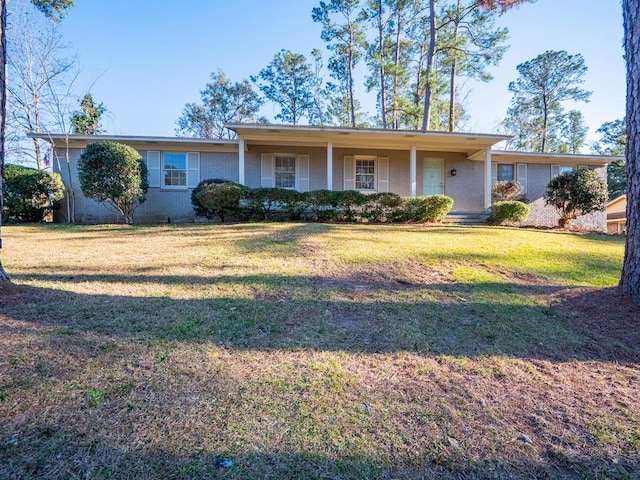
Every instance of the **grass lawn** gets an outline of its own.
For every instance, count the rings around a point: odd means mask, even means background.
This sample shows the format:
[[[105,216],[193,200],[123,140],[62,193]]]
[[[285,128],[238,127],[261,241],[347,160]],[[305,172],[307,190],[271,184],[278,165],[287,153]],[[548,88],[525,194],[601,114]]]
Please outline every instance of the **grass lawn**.
[[[4,227],[4,264],[16,284],[0,296],[0,478],[95,479],[586,479],[640,479],[640,310],[615,292],[623,258],[624,240],[606,236],[498,228],[297,224],[251,224],[247,225],[119,226],[74,227],[54,225]]]

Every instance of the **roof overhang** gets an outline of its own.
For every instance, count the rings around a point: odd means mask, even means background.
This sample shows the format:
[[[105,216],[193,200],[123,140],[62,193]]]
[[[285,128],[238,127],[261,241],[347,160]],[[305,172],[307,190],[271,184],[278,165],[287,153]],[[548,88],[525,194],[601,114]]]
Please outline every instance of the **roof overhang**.
[[[72,148],[84,148],[87,144],[104,141],[112,141],[122,143],[141,150],[165,150],[169,149],[177,151],[191,151],[228,152],[238,152],[239,141],[235,139],[222,140],[216,139],[205,139],[178,137],[137,136],[119,135],[78,135],[54,133],[31,133],[26,134],[30,138],[37,138],[50,142],[58,149],[67,147]]]
[[[599,167],[605,166],[615,160],[621,159],[623,157],[596,155],[574,154],[558,154],[544,153],[524,152],[497,150],[492,150],[492,161],[498,163],[520,163],[543,164],[570,165],[583,165]]]
[[[248,144],[273,145],[298,145],[312,147],[326,147],[330,142],[334,148],[355,148],[403,150],[409,151],[412,146],[421,151],[464,153],[468,156],[491,149],[494,145],[512,137],[504,135],[437,132],[425,132],[413,130],[401,130],[313,126],[299,126],[272,124],[229,123],[224,126],[234,131]]]

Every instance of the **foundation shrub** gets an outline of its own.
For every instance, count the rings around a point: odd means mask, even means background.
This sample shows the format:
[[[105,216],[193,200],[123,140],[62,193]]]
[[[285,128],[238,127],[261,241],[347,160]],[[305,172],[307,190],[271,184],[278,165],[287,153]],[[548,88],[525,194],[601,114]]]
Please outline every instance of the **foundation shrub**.
[[[338,195],[339,192],[327,190],[314,190],[306,194],[306,200],[308,205],[307,218],[314,221],[330,221],[336,219],[336,211],[339,200]]]
[[[336,204],[337,212],[337,219],[341,221],[354,222],[359,219],[362,208],[367,201],[367,195],[355,190],[344,190],[346,191],[335,192],[337,200]]]
[[[419,197],[405,198],[405,221],[414,222],[440,222],[452,209],[454,202],[452,198],[445,195],[430,195]]]
[[[491,205],[491,213],[488,221],[493,224],[500,224],[514,222],[522,222],[530,215],[531,207],[525,203],[520,201],[500,201]]]
[[[223,224],[226,218],[230,217],[234,217],[241,220],[245,219],[246,208],[243,202],[246,198],[249,192],[249,188],[231,181],[214,179],[202,181],[194,190],[192,197],[192,204],[195,198],[205,217],[210,218],[218,217]],[[198,215],[198,208],[196,212]]]
[[[392,193],[376,193],[368,196],[362,211],[362,218],[370,222],[382,222],[397,221],[396,218],[402,218],[402,213],[399,217],[397,213],[405,211],[402,207],[403,203],[402,199],[399,195]]]

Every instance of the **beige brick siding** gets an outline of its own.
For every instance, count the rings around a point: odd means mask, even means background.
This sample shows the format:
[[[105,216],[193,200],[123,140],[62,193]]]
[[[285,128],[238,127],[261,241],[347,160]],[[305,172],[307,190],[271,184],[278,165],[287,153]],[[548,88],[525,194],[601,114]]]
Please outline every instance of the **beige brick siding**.
[[[524,223],[527,225],[547,227],[557,227],[560,216],[556,209],[547,205],[543,198],[547,185],[551,179],[551,165],[546,165],[528,164],[528,185],[527,196],[531,209],[531,213],[529,217]],[[602,232],[606,231],[606,211],[596,212],[577,218],[572,224],[573,227],[589,231],[593,231]],[[606,178],[606,167],[595,169],[601,178]],[[577,164],[571,166],[578,168]]]
[[[194,221],[195,217],[191,201],[191,195],[192,189],[164,189],[155,187],[148,190],[145,202],[136,209],[134,217],[136,223],[161,223],[169,221],[179,223]],[[84,196],[81,190],[78,177],[77,164],[81,153],[81,149],[70,149],[71,171],[75,196],[76,223],[85,224],[110,223],[123,223],[123,218],[111,206],[105,203],[99,203]],[[200,159],[200,179],[209,178],[221,178],[238,181],[238,168],[237,153],[223,153],[201,152]],[[64,180],[68,185],[68,176],[65,160],[61,157],[61,174]],[[55,218],[64,222],[68,219],[64,200],[63,207]],[[147,150],[138,150],[145,159]],[[53,169],[59,171],[57,163]]]
[[[202,152],[200,157],[201,159],[201,167],[200,180],[216,178],[238,182],[239,176],[239,172],[238,157],[236,153],[222,153]]]
[[[298,155],[309,155],[309,190],[327,189],[327,181],[326,148],[314,147],[285,147],[265,145],[251,145],[249,151],[245,153],[245,181],[246,185],[252,188],[257,188],[261,187],[261,160],[262,154],[269,154],[282,153]]]
[[[416,157],[416,195],[423,195],[423,166],[425,159],[443,159],[443,193],[454,198],[454,211],[484,211],[484,161],[469,161],[464,154],[444,154],[440,152],[418,151]],[[263,153],[288,153],[300,155],[309,155],[309,190],[327,189],[327,152],[325,147],[283,147],[267,145],[251,145],[245,155],[245,185],[254,188],[261,187],[261,157]],[[147,201],[136,210],[135,219],[137,223],[178,222],[187,222],[195,220],[190,198],[192,189],[171,190],[159,188],[150,188],[147,195]],[[410,174],[410,151],[333,148],[333,188],[341,191],[344,187],[344,156],[366,155],[389,158],[389,191],[405,196],[411,195]],[[533,211],[526,224],[552,227],[556,225],[559,217],[555,209],[546,206],[542,197],[551,176],[551,164],[527,164],[527,196]],[[120,223],[123,219],[110,206],[98,203],[82,195],[77,175],[77,164],[81,149],[70,149],[73,182],[76,199],[76,222],[81,223]],[[200,179],[219,178],[237,181],[240,177],[237,153],[200,152]],[[579,219],[575,222],[576,226],[587,230],[606,231],[606,214],[598,212]],[[65,161],[61,158],[63,179],[68,183]],[[603,167],[597,170],[603,178],[607,173]],[[65,220],[67,215],[63,212],[56,218]],[[138,150],[145,159],[146,150]],[[451,175],[452,168],[458,171],[456,176]]]
[[[484,211],[484,162],[467,160],[464,155],[449,155],[445,160],[444,168],[445,194],[454,199],[453,211]],[[422,169],[420,166],[419,171],[419,188],[422,189]],[[452,168],[457,171],[457,175],[452,177],[451,173]]]

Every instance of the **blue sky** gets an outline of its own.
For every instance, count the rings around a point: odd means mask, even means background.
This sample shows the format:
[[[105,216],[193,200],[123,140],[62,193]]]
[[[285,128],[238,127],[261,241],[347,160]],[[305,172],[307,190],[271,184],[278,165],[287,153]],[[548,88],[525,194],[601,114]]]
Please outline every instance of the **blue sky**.
[[[75,0],[75,5],[61,24],[61,33],[77,53],[81,72],[74,89],[80,95],[90,88],[95,99],[105,104],[110,113],[105,125],[108,133],[121,134],[170,136],[175,134],[176,121],[186,102],[197,101],[212,71],[223,69],[234,82],[256,74],[283,48],[308,55],[313,48],[327,49],[320,38],[320,26],[311,20],[311,10],[320,0],[184,0],[180,2],[165,0]],[[622,20],[620,0],[539,0],[506,13],[501,17],[499,25],[509,27],[511,46],[500,65],[491,70],[495,79],[487,84],[466,82],[464,88],[467,93],[467,108],[471,117],[466,130],[481,133],[493,133],[504,116],[511,97],[507,84],[517,78],[516,66],[547,50],[565,50],[571,54],[582,53],[589,68],[584,87],[593,92],[591,103],[576,105],[584,114],[592,140],[597,128],[604,122],[624,117],[625,75],[622,46]],[[373,99],[361,93],[362,103],[373,111]],[[277,112],[272,106],[265,106],[262,113],[271,118]]]

